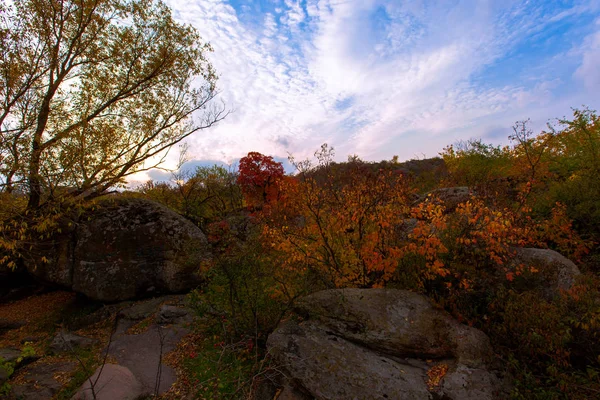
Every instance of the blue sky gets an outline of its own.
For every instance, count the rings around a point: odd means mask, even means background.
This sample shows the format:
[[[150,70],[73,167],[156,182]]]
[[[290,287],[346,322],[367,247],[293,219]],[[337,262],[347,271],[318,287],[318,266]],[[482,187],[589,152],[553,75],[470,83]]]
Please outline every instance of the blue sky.
[[[364,0],[167,0],[177,20],[194,25],[215,50],[209,57],[219,74],[220,97],[234,113],[215,128],[200,133],[189,140],[190,156],[196,160],[220,160],[230,163],[252,150],[283,158],[290,152],[298,158],[309,156],[325,142],[333,146],[340,161],[352,153],[368,160],[389,159],[396,154],[402,159],[437,155],[443,147],[458,140],[479,137],[495,143],[505,143],[515,121],[531,118],[534,129],[541,129],[549,119],[570,115],[570,107],[586,105],[593,109],[600,108],[600,0],[578,1],[446,0],[434,1]]]

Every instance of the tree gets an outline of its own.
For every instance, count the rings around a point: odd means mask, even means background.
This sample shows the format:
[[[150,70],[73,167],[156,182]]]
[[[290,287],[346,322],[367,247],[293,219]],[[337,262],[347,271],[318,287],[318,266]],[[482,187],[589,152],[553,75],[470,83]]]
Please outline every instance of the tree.
[[[222,166],[214,165],[210,167],[206,166],[197,167],[194,171],[180,169],[174,174],[171,182],[157,182],[149,181],[139,187],[139,191],[151,198],[173,209],[200,226],[204,230],[207,224],[213,222],[242,207],[242,197],[240,189],[236,182],[237,174]]]
[[[253,207],[262,206],[277,197],[278,193],[278,186],[284,175],[284,170],[282,164],[273,160],[272,156],[266,156],[256,152],[250,152],[248,155],[240,159],[239,169],[239,173],[237,181],[241,188],[248,205]]]
[[[192,27],[175,22],[168,7],[159,0],[0,0],[0,130],[0,190],[6,192],[18,191],[28,197],[27,209],[35,210],[45,203],[66,194],[70,197],[87,198],[94,197],[123,182],[129,174],[158,165],[170,147],[193,133],[212,126],[226,116],[225,107],[215,107],[212,100],[216,97],[216,74],[205,56],[211,45],[202,43],[198,34]]]
[[[337,174],[333,159],[333,148],[325,145],[315,153],[318,163],[314,166],[310,161],[292,162],[299,172],[296,180],[284,180],[281,185],[282,198],[265,217],[264,243],[272,243],[273,248],[281,254],[280,262],[282,274],[307,272],[315,276],[327,287],[381,287],[389,280],[396,270],[399,260],[403,254],[398,238],[398,229],[409,215],[409,199],[411,191],[402,175],[390,170],[379,169],[373,172],[369,164],[353,156],[342,174]]]

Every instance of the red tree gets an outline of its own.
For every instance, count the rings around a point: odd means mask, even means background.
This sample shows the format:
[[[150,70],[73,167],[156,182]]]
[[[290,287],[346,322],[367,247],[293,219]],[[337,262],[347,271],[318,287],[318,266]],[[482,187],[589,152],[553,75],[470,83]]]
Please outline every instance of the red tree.
[[[266,156],[257,152],[251,152],[240,160],[239,169],[239,173],[237,181],[241,188],[248,206],[253,207],[259,207],[277,198],[279,193],[278,186],[284,176],[284,170],[282,164],[273,160],[272,156]]]

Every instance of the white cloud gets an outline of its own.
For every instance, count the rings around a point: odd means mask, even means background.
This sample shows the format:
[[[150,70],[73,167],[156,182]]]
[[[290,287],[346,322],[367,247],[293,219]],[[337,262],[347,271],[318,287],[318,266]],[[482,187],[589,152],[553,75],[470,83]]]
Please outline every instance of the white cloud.
[[[583,82],[584,86],[591,91],[600,92],[600,18],[596,22],[598,30],[586,38],[580,49],[582,56],[582,60],[581,64],[574,74],[576,78]]]
[[[226,0],[168,0],[179,20],[193,24],[215,49],[210,58],[220,75],[221,97],[234,112],[220,125],[189,140],[193,158],[230,161],[253,150],[284,157],[288,151],[300,157],[310,154],[325,141],[336,147],[339,158],[355,153],[367,159],[379,159],[397,154],[405,158],[421,153],[431,156],[456,139],[485,135],[489,131],[504,126],[508,129],[515,120],[528,117],[544,119],[562,114],[581,99],[573,94],[556,99],[557,76],[533,77],[533,82],[522,82],[516,75],[513,83],[480,85],[473,83],[472,78],[510,53],[521,38],[539,33],[549,25],[578,14],[589,12],[595,1],[577,5],[568,11],[550,12],[540,3],[477,1],[399,2],[392,0],[285,0],[277,2],[273,13],[257,15],[254,25],[243,22]],[[568,57],[581,57],[581,64],[575,74],[590,90],[599,87],[600,33],[589,37],[579,53]]]

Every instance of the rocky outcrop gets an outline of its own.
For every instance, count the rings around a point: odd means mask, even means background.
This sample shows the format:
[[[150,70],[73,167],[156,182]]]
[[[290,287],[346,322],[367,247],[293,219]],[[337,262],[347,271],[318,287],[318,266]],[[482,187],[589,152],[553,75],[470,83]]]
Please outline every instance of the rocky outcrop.
[[[71,400],[135,400],[143,397],[144,393],[142,385],[128,368],[119,365],[111,364],[107,364],[98,368],[92,376],[84,384]]]
[[[89,338],[68,332],[60,331],[55,336],[50,344],[49,348],[52,352],[56,354],[60,353],[73,352],[79,349],[84,349],[92,347],[96,342],[94,339]]]
[[[440,188],[420,196],[416,203],[428,202],[432,201],[441,203],[445,208],[445,212],[448,213],[454,212],[459,204],[463,203],[469,200],[474,193],[469,187],[452,187],[448,188]]]
[[[22,373],[18,383],[11,384],[12,389],[8,399],[13,400],[43,400],[52,399],[55,394],[63,387],[63,382],[61,382],[61,377],[68,376],[75,371],[78,365],[76,361],[58,361],[47,363],[36,363],[30,366]]]
[[[46,250],[49,264],[27,265],[28,271],[39,279],[66,287],[97,300],[114,302],[161,293],[176,293],[188,290],[201,283],[197,274],[200,265],[207,260],[209,253],[206,237],[194,224],[160,204],[145,199],[125,198],[112,198],[98,203],[70,224],[50,242],[41,244],[38,252]]]
[[[537,286],[541,288],[544,294],[549,297],[559,294],[561,290],[569,290],[573,285],[577,276],[581,275],[581,272],[573,262],[554,250],[549,249],[527,248],[514,248],[515,256],[512,262],[513,266],[517,266],[522,265],[526,267],[532,267],[538,270],[537,279]]]
[[[38,355],[28,356],[30,352],[13,347],[0,348],[0,386],[7,381],[11,388],[5,396],[7,400],[46,400],[54,397],[65,398],[73,394],[74,384],[81,385],[74,399],[129,399],[148,398],[168,392],[177,379],[177,372],[170,363],[168,354],[174,350],[185,335],[190,333],[194,315],[184,295],[170,295],[136,302],[129,301],[118,304],[107,304],[88,315],[94,318],[84,318],[76,323],[80,328],[79,333],[85,336],[62,330],[55,335],[51,343]],[[81,349],[89,348],[89,354],[94,354],[107,361],[103,368],[96,370],[80,370],[76,376],[71,373],[80,365]],[[81,372],[92,376],[82,382]],[[34,328],[37,334],[39,329],[37,323]],[[90,389],[93,385],[96,398]],[[35,349],[43,348],[42,342]],[[86,307],[88,303],[79,305]],[[41,337],[45,341],[49,337]]]
[[[431,399],[435,398],[454,399],[496,399],[504,397],[503,383],[489,368],[493,361],[493,353],[488,339],[482,332],[457,322],[446,313],[437,309],[423,296],[408,291],[377,289],[342,289],[319,292],[301,299],[296,310],[306,319],[299,323],[291,321],[279,327],[268,339],[269,352],[284,371],[289,382],[295,383],[298,389],[318,399]]]

